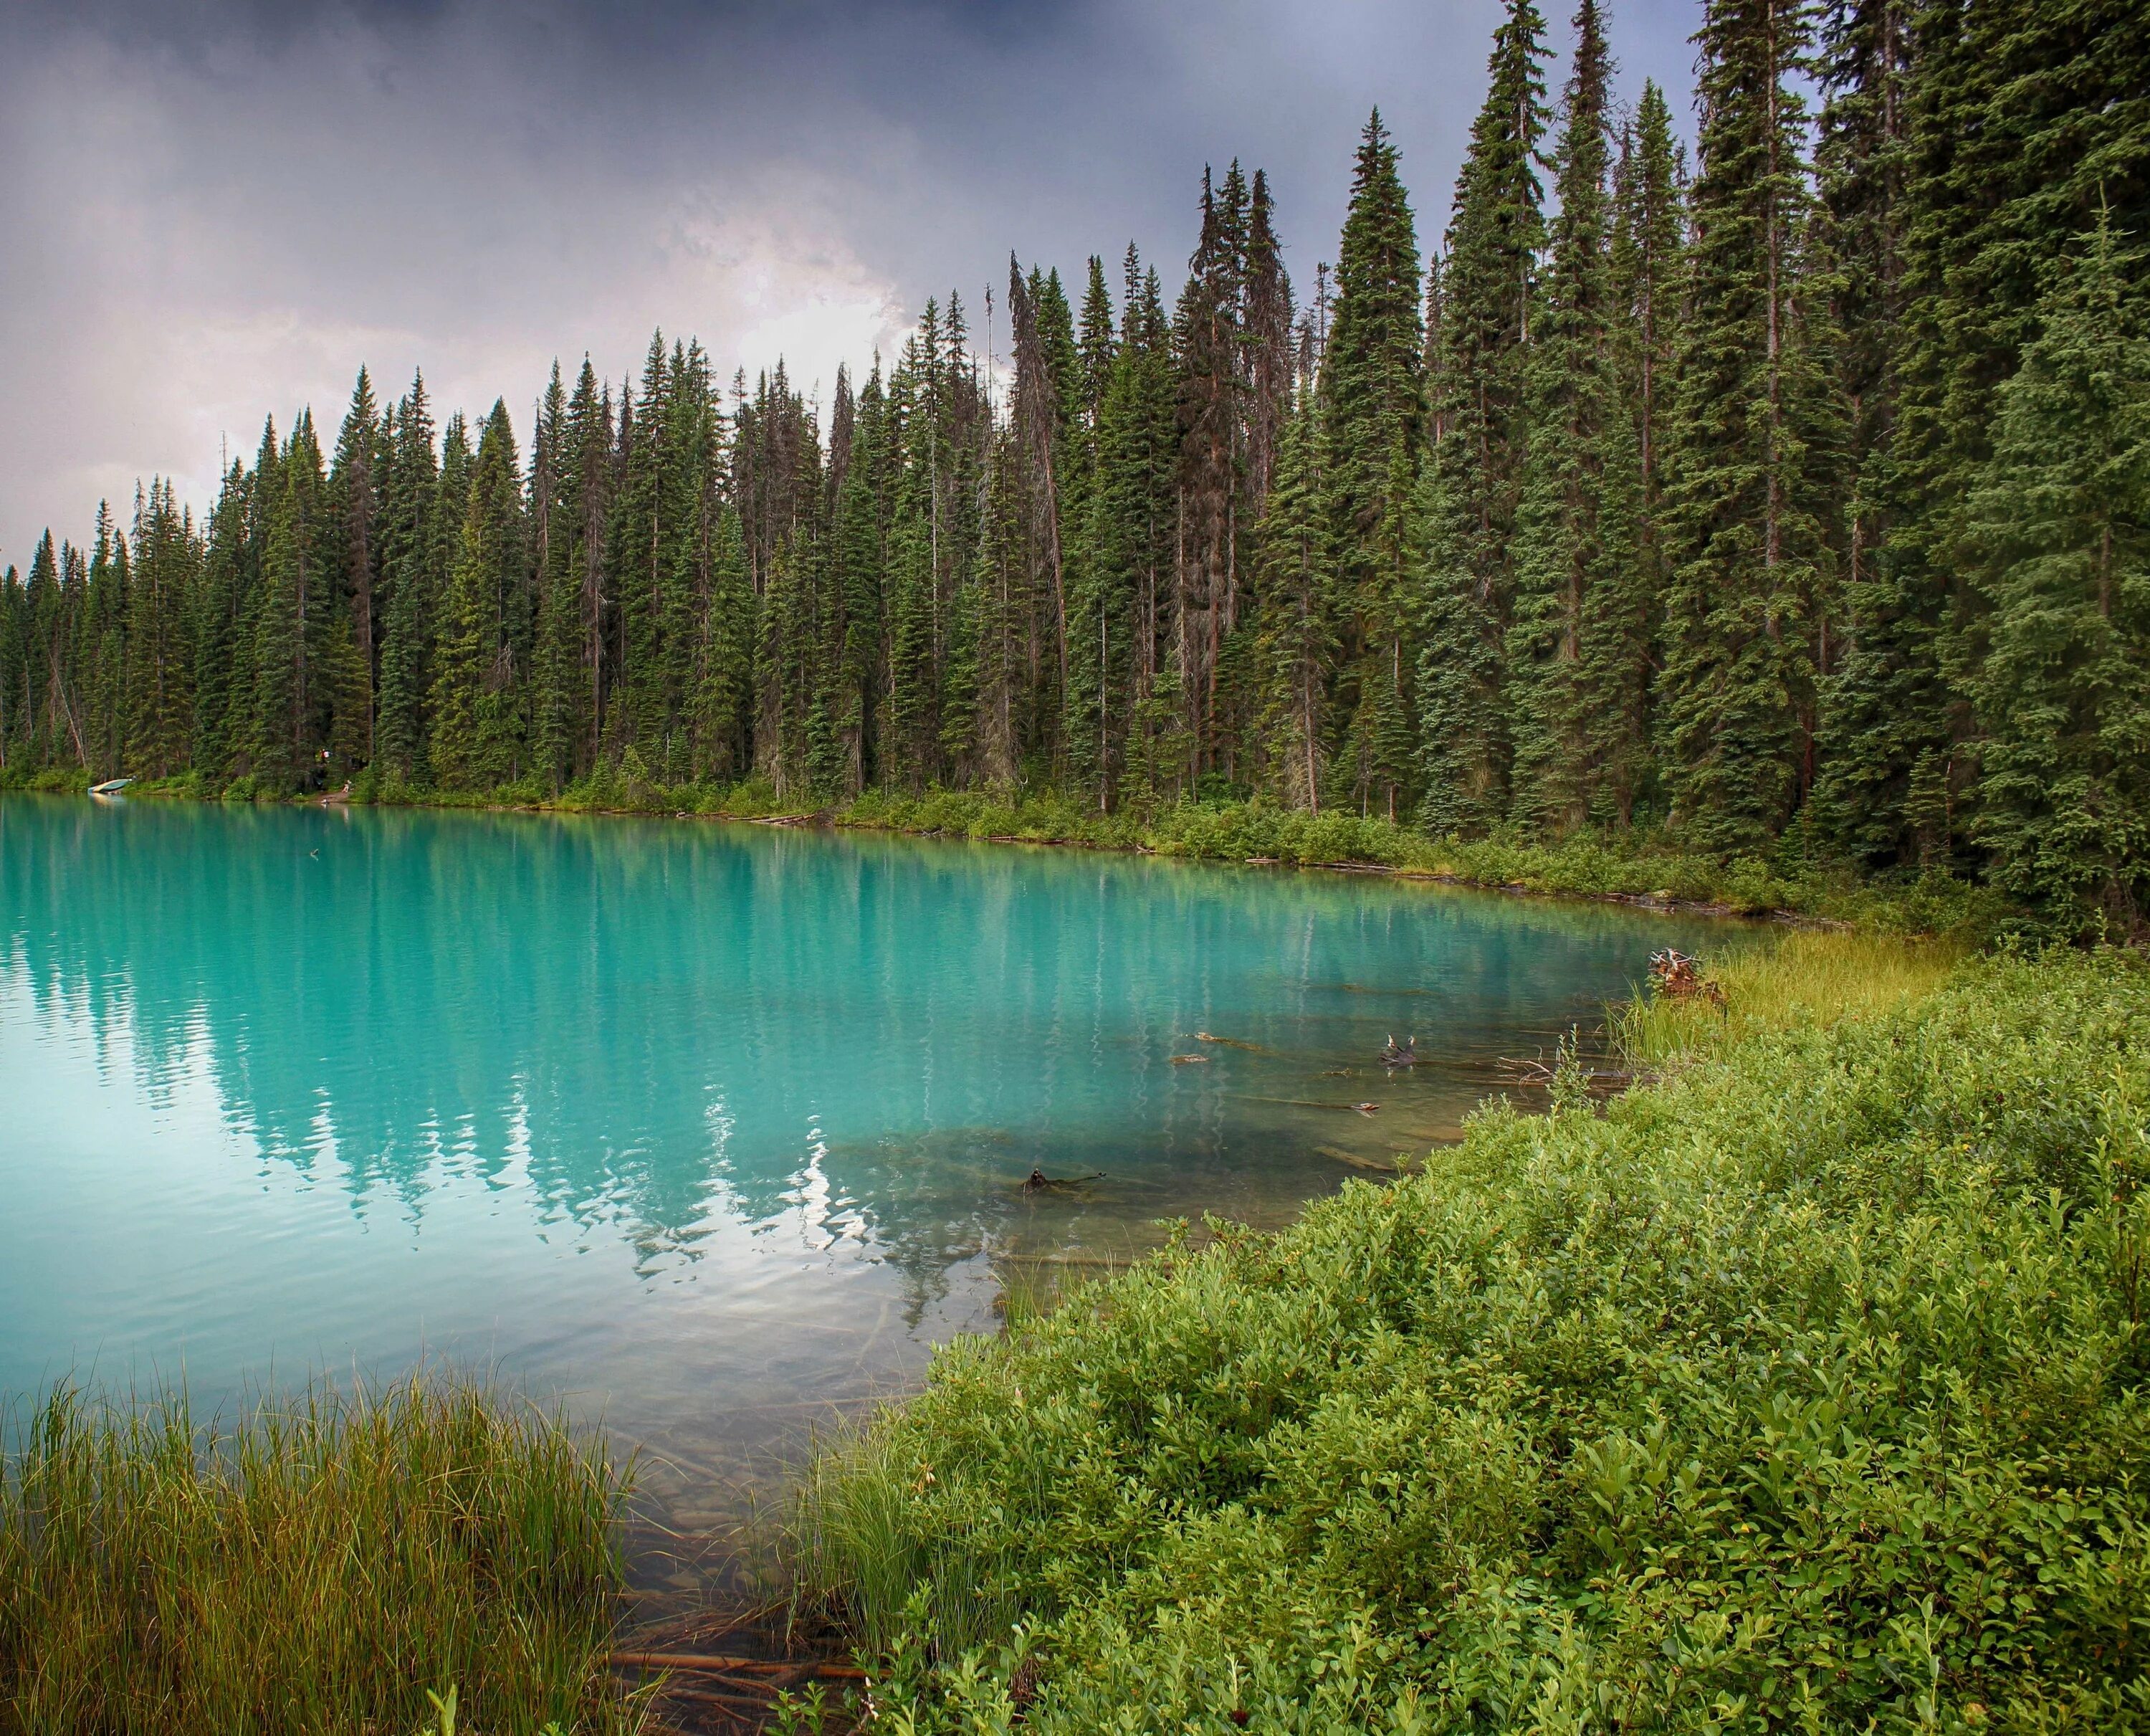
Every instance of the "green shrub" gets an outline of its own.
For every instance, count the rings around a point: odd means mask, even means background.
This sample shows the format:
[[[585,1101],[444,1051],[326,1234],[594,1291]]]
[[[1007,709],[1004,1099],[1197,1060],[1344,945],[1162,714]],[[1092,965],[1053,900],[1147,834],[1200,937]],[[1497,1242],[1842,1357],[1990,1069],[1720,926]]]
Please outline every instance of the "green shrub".
[[[20,760],[0,770],[0,790],[12,790],[48,794],[83,794],[89,788],[93,780],[86,767],[50,767],[33,769]]]
[[[831,1454],[808,1486],[794,1541],[802,1583],[882,1653],[886,1713],[926,1731],[1007,1728],[1017,1653],[1042,1659],[1034,1731],[2150,1731],[2150,971],[2108,953],[1968,964],[1940,992],[1835,1021],[1787,1000],[1779,1023],[1726,1027],[1660,1087],[1538,1118],[1492,1106],[1421,1174],[1384,1188],[1355,1182],[1280,1236],[1214,1229],[998,1340],[962,1340],[941,1354],[925,1392]],[[1004,1630],[981,1644],[979,1610]]]

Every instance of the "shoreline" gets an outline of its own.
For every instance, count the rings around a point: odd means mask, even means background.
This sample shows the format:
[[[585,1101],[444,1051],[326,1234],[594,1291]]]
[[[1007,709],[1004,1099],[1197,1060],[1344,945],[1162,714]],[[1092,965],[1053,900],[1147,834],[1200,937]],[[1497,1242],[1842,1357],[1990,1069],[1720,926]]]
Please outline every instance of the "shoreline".
[[[1581,833],[1552,844],[1434,839],[1382,819],[1272,809],[1259,800],[1178,805],[1143,821],[1128,815],[1079,815],[1052,795],[1009,798],[986,791],[935,791],[915,797],[867,792],[845,807],[785,808],[747,785],[717,789],[689,786],[644,802],[563,798],[517,800],[394,788],[358,794],[241,799],[245,806],[366,807],[659,820],[697,820],[1204,860],[1226,865],[1377,876],[1508,896],[1614,905],[1640,912],[1768,923],[1794,929],[1845,931],[1871,928],[1907,935],[1990,934],[2005,914],[1997,899],[1982,886],[1940,871],[1894,881],[1834,867],[1789,881],[1754,856],[1717,859],[1633,843],[1620,835]],[[184,778],[137,785],[120,798],[228,805],[231,798],[189,789]],[[1371,835],[1383,850],[1302,853],[1293,843],[1337,832]],[[1277,853],[1232,847],[1248,831],[1289,835]],[[0,786],[0,794],[82,795],[73,779],[63,787]],[[1647,889],[1602,883],[1608,879],[1676,883]],[[1475,855],[1492,859],[1483,871],[1457,864]]]

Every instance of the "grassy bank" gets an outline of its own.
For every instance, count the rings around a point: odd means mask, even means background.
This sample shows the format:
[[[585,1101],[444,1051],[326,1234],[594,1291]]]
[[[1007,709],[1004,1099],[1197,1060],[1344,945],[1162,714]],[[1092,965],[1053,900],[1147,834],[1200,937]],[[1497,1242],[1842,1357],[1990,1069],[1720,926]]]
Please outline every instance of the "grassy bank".
[[[0,1491],[0,1730],[27,1735],[320,1733],[398,1736],[439,1723],[427,1691],[457,1693],[464,1728],[493,1733],[628,1730],[636,1721],[603,1668],[621,1573],[612,1532],[622,1482],[615,1466],[573,1443],[555,1422],[472,1386],[416,1381],[353,1396],[320,1387],[293,1405],[263,1405],[232,1425],[199,1426],[180,1399],[148,1410],[100,1407],[67,1388],[10,1420]]]
[[[2150,970],[2119,953],[1963,961],[1862,936],[1810,935],[1726,971],[1729,1008],[1643,1012],[1626,1035],[1663,1082],[1601,1105],[1569,1080],[1544,1118],[1491,1108],[1422,1174],[1385,1188],[1355,1183],[1274,1239],[1217,1230],[1008,1335],[950,1346],[921,1395],[823,1459],[804,1496],[793,1547],[803,1587],[881,1656],[886,1716],[901,1729],[1082,1731],[2150,1731]]]
[[[2004,925],[2011,914],[1984,889],[1944,873],[1875,879],[1807,856],[1797,838],[1784,840],[1770,856],[1714,857],[1685,850],[1673,834],[1588,831],[1552,844],[1515,838],[1436,839],[1384,819],[1283,810],[1259,799],[1182,802],[1147,813],[1105,813],[1057,794],[935,790],[915,796],[872,791],[835,807],[780,799],[767,781],[669,786],[636,775],[631,765],[554,793],[533,782],[481,793],[445,792],[360,775],[350,799],[361,804],[755,819],[807,817],[838,826],[990,841],[1048,844],[1284,866],[1352,865],[1542,895],[1619,899],[1747,915],[1779,914],[1842,922],[1889,932],[1983,937]],[[169,799],[277,800],[245,781],[216,790],[193,775],[133,785],[130,796]],[[88,774],[49,772],[11,787],[76,794],[88,787]]]

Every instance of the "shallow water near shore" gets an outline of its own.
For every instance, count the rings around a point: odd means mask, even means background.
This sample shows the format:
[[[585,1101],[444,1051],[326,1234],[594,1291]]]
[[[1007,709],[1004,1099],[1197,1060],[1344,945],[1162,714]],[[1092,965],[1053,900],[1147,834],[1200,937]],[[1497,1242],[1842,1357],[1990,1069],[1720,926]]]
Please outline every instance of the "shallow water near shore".
[[[1211,1213],[1269,1227],[1315,1197],[1455,1135],[1470,1108],[1504,1085],[1503,1058],[1543,1056],[1640,980],[1653,947],[1723,942],[1730,925],[1370,878],[702,822],[358,810],[261,809],[10,796],[0,814],[0,1394],[18,1400],[65,1375],[119,1389],[184,1378],[199,1409],[327,1370],[396,1374],[424,1355],[481,1365],[648,1447],[643,1481],[680,1529],[718,1525],[820,1422],[915,1382],[935,1341],[993,1325],[1002,1289],[1088,1276],[1156,1244],[1158,1219]],[[1421,1065],[1391,1072],[1376,1059],[1386,1036],[1416,1033]],[[1031,1171],[1087,1181],[1027,1191]]]

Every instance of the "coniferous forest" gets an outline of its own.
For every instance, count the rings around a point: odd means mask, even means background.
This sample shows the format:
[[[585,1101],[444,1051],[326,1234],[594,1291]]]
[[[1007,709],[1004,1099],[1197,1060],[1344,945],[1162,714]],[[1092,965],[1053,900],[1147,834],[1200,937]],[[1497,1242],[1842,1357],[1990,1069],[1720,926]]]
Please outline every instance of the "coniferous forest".
[[[780,801],[836,803],[869,790],[1048,789],[1106,812],[1224,796],[1390,817],[1443,835],[1646,832],[1718,855],[1792,849],[1873,870],[1946,867],[2127,933],[2150,911],[2150,14],[2125,0],[1708,0],[1700,20],[1692,161],[1664,91],[1621,88],[1599,0],[1573,13],[1565,88],[1548,88],[1554,41],[1533,0],[1512,0],[1492,43],[1485,101],[1439,233],[1415,204],[1378,113],[1365,123],[1335,262],[1288,275],[1268,179],[1237,164],[1201,178],[1199,239],[1176,294],[1134,248],[1071,274],[1011,258],[985,355],[976,305],[930,301],[900,354],[838,380],[825,418],[778,366],[726,385],[699,343],[654,337],[638,379],[555,367],[524,443],[503,401],[474,423],[364,373],[332,437],[305,411],[231,467],[204,519],[155,480],[81,547],[46,536],[0,597],[0,775],[191,775],[203,791],[270,796],[356,781],[377,795],[502,791],[533,800],[604,775],[669,785],[764,780]]]

